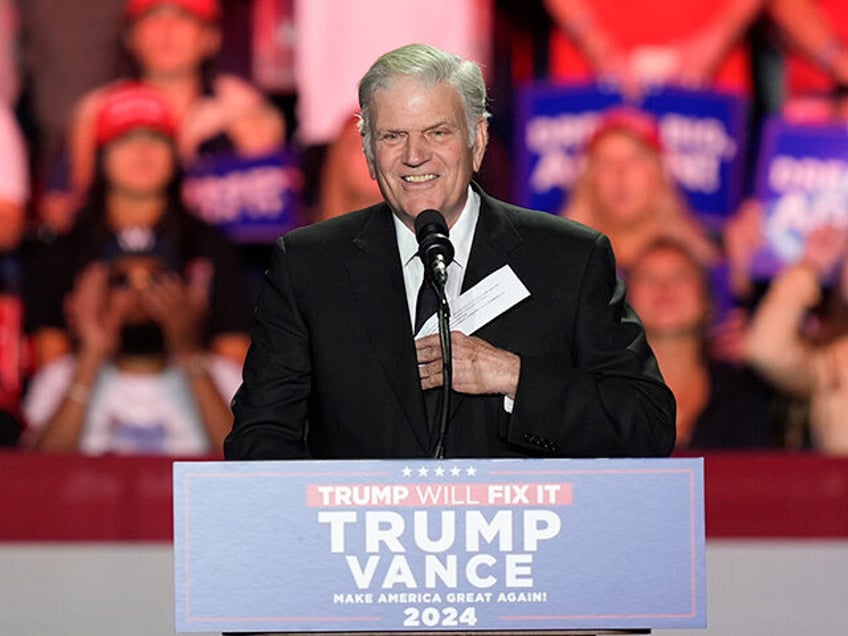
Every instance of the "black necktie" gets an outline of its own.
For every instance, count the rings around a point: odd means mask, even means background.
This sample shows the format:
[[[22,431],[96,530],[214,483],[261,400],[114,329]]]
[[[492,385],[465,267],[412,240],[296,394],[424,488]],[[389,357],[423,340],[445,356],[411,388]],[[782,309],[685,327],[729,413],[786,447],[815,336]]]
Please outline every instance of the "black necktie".
[[[437,312],[438,306],[438,297],[432,286],[425,275],[418,293],[416,304],[415,322],[414,335],[418,333],[421,328],[428,318]]]
[[[438,297],[432,286],[425,275],[418,293],[416,304],[415,325],[414,333],[417,334],[424,323],[437,311],[439,302]],[[428,428],[431,432],[435,427],[442,388],[438,388],[430,389],[423,392],[426,411]]]

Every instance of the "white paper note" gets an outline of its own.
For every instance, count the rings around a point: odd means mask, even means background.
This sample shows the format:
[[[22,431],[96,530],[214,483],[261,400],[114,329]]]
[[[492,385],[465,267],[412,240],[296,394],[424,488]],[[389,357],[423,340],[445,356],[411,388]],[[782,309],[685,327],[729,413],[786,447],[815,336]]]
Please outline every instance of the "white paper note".
[[[519,279],[509,265],[505,265],[482,280],[473,287],[460,295],[456,302],[451,304],[451,330],[470,335],[486,324],[512,307],[522,300],[530,296],[530,292]],[[438,333],[438,318],[435,313],[423,324],[415,339]]]

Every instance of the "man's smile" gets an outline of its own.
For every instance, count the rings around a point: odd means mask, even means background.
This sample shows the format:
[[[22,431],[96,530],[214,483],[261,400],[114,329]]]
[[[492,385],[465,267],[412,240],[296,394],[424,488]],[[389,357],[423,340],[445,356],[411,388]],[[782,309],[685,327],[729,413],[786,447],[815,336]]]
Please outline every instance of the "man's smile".
[[[416,175],[409,175],[401,177],[404,182],[411,183],[424,183],[436,179],[438,175],[430,173],[426,174]]]

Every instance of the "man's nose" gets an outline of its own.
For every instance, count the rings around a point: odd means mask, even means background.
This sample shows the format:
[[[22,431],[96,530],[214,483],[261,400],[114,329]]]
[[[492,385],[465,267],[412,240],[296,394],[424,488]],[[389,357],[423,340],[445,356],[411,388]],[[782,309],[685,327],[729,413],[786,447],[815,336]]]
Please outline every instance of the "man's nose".
[[[409,134],[407,139],[404,156],[404,162],[408,165],[419,165],[427,160],[429,153],[429,146],[424,135],[416,134]]]

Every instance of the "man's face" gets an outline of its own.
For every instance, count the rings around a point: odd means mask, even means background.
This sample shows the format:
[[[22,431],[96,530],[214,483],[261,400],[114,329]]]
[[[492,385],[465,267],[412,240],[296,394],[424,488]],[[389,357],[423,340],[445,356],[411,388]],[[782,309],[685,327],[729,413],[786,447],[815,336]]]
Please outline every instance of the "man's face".
[[[373,126],[374,159],[369,165],[371,176],[377,180],[383,196],[404,224],[413,229],[416,217],[424,210],[435,209],[443,214],[449,226],[453,226],[465,204],[468,186],[474,172],[480,168],[486,144],[487,126],[485,119],[480,119],[475,126],[473,146],[469,147],[469,134],[461,97],[453,87],[445,83],[430,87],[416,78],[400,77],[389,88],[377,90],[373,97],[371,107]]]

